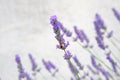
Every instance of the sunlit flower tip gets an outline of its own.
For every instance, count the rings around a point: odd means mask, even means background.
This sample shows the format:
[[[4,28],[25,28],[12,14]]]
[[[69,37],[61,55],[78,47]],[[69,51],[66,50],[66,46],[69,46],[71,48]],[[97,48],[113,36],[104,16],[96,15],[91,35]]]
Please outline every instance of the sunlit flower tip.
[[[69,52],[71,51],[67,51],[64,55],[64,59],[69,60],[70,60],[71,56],[72,58],[72,54]]]
[[[37,65],[32,55],[30,54],[28,55],[32,65],[32,69],[34,72],[37,68]]]
[[[107,38],[111,38],[113,34],[113,31],[111,31],[107,34]]]
[[[112,8],[112,10],[116,18],[120,21],[120,12],[119,12],[114,8]]]

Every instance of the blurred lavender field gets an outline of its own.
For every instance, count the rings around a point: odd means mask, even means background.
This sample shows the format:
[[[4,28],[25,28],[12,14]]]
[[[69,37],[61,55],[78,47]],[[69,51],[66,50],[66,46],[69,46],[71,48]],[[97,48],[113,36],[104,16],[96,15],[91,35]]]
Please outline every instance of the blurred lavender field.
[[[32,54],[33,58],[34,56],[35,61],[40,69],[40,73],[39,71],[36,76],[36,79],[33,80],[70,80],[71,77],[74,77],[71,73],[68,65],[66,61],[63,57],[64,53],[65,52],[61,50],[56,48],[56,46],[58,43],[54,36],[55,36],[52,25],[50,23],[50,17],[54,15],[56,15],[59,21],[69,30],[73,32],[73,36],[75,36],[75,33],[73,27],[76,26],[80,29],[84,30],[84,31],[89,39],[91,45],[94,45],[93,50],[94,50],[93,54],[97,55],[99,59],[101,59],[107,65],[112,69],[111,64],[107,60],[105,56],[105,52],[107,52],[110,50],[102,50],[99,48],[95,39],[96,33],[93,22],[95,18],[96,13],[100,14],[100,15],[104,21],[108,32],[112,30],[113,30],[112,43],[110,39],[105,39],[105,44],[109,45],[109,49],[115,54],[111,57],[115,60],[120,67],[120,61],[119,56],[120,48],[119,44],[120,40],[120,31],[119,33],[120,27],[120,20],[117,19],[112,10],[112,8],[115,8],[120,14],[120,1],[118,0],[59,0],[61,1],[55,0],[0,0],[0,80],[18,80],[18,76],[19,74],[16,61],[15,60],[15,55],[17,54],[20,56],[22,65],[29,74],[32,74],[31,67],[31,65],[28,54]],[[92,77],[96,80],[106,80],[102,74],[98,75],[94,75],[88,68],[87,65],[91,65],[94,70],[94,68],[91,63],[91,60],[89,52],[85,50],[82,46],[75,42],[73,42],[72,38],[67,38],[66,42],[67,41],[70,41],[70,45],[66,48],[73,54],[71,55],[76,55],[81,64],[84,66],[84,70],[80,70],[80,76],[82,76],[86,73],[89,72],[89,76],[82,80],[90,80],[90,77]],[[43,63],[42,62],[43,59],[47,61],[51,61],[56,67],[59,70],[54,77],[47,71]],[[119,76],[115,74],[106,67],[104,66],[105,69],[109,71],[112,75],[113,79],[111,77],[110,80],[120,80],[120,76]],[[120,75],[120,68],[118,71]]]

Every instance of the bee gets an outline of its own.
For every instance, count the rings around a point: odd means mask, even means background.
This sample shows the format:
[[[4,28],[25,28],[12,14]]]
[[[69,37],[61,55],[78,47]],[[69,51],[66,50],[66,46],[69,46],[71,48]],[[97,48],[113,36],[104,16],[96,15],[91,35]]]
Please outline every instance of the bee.
[[[64,43],[65,42],[59,41],[59,45],[61,49],[63,49]]]

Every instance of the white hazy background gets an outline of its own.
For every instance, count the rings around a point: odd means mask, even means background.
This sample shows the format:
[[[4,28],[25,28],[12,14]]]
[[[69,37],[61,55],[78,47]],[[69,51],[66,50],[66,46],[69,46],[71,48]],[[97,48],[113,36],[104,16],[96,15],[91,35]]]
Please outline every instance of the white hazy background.
[[[69,80],[69,79],[71,75],[66,62],[63,58],[63,56],[64,52],[60,50],[56,49],[57,40],[54,38],[54,34],[51,26],[49,20],[50,16],[55,15],[57,16],[59,20],[63,23],[64,26],[72,31],[73,31],[73,26],[75,25],[84,30],[85,32],[91,40],[91,44],[96,44],[94,38],[95,34],[93,22],[96,13],[100,14],[104,20],[108,28],[108,30],[114,30],[115,34],[114,32],[115,37],[119,39],[120,40],[119,32],[120,28],[120,24],[115,17],[111,9],[113,7],[120,11],[120,0],[0,0],[0,74],[1,80],[18,80],[18,72],[17,65],[15,61],[15,54],[19,54],[21,56],[22,62],[27,71],[29,72],[31,68],[31,65],[28,58],[28,53],[31,53],[34,57],[39,66],[42,68],[41,73],[49,79],[54,80],[54,78],[50,77],[50,75],[45,69],[41,61],[41,59],[51,60],[60,70],[60,73],[65,76],[65,80]],[[75,43],[71,43],[71,45],[67,48],[73,53],[71,54],[76,54],[83,65],[88,64],[90,61],[88,53],[82,49],[79,45]],[[116,55],[119,55],[119,51],[115,50]],[[41,76],[39,74],[39,80],[43,80]],[[97,55],[101,55],[102,53],[98,51]],[[58,75],[57,77],[61,79]]]

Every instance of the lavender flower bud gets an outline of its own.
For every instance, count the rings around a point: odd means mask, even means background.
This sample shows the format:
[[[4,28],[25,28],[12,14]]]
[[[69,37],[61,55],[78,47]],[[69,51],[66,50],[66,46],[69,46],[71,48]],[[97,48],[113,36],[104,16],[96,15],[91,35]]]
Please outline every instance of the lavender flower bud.
[[[37,65],[35,61],[35,60],[31,54],[28,55],[32,65],[32,69],[34,72],[37,68]]]
[[[116,18],[120,21],[120,13],[114,8],[112,8],[112,10]]]
[[[71,51],[67,51],[64,55],[64,59],[69,60],[70,60],[71,56],[72,58],[72,54],[69,52]]]
[[[118,72],[117,69],[117,65],[114,61],[110,55],[111,54],[111,50],[110,52],[106,54],[106,57],[107,59],[111,64],[114,71],[115,72],[117,73]]]
[[[79,69],[83,70],[83,67],[79,61],[76,56],[73,56],[73,59],[79,68]]]

